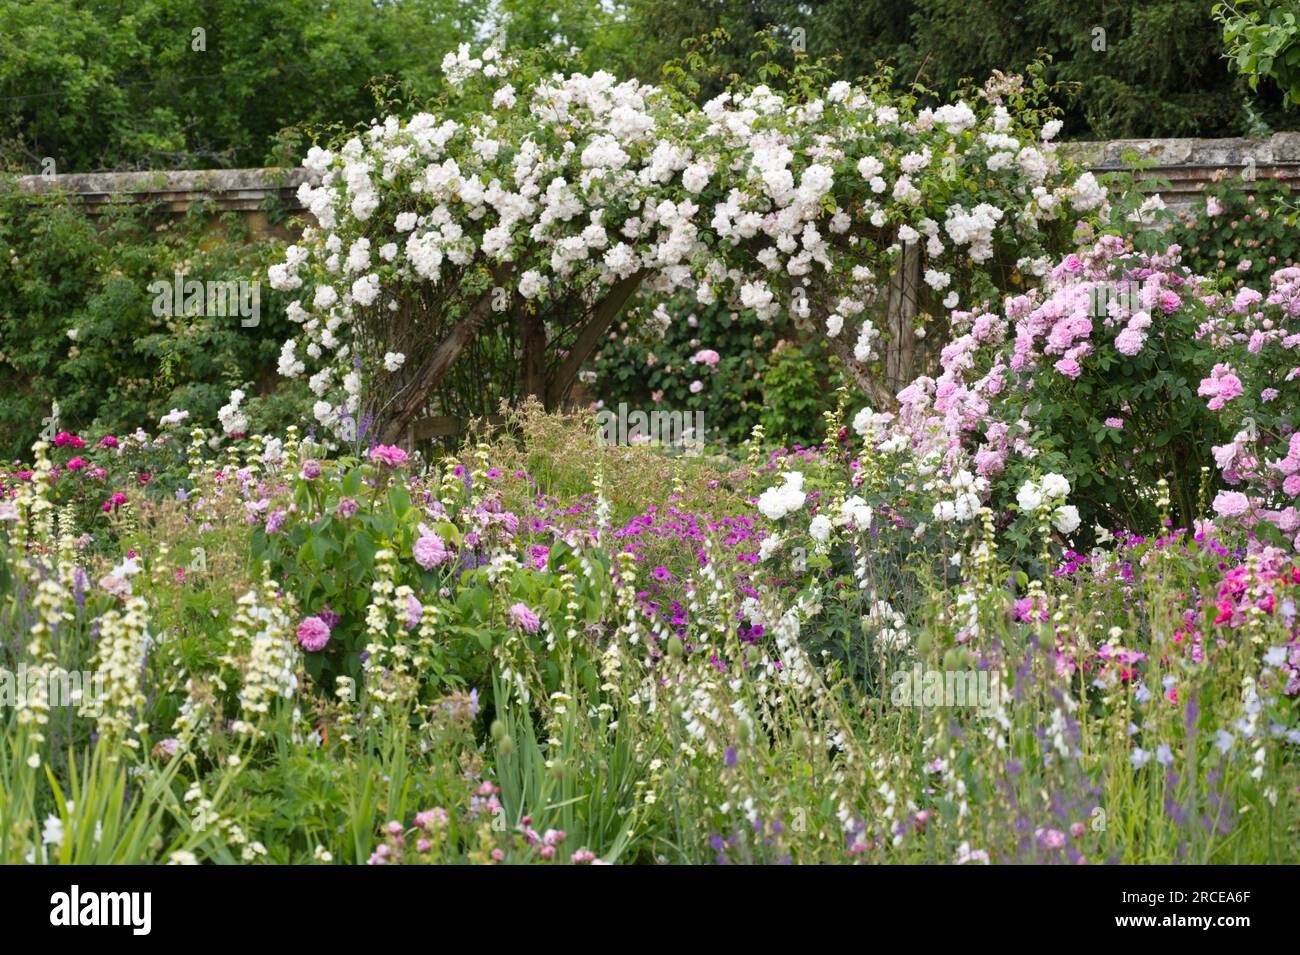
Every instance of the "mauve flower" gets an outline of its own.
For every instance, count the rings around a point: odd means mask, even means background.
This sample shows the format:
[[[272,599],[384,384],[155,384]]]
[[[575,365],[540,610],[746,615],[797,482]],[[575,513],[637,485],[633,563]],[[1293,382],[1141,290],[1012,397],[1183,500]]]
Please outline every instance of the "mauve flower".
[[[131,595],[132,589],[130,581],[124,576],[114,574],[110,574],[102,578],[99,582],[99,586],[110,594],[116,597],[125,597]]]
[[[343,497],[339,501],[336,507],[336,515],[343,519],[347,519],[354,515],[358,509],[358,505],[356,501],[349,497]]]
[[[405,628],[409,630],[413,629],[419,622],[423,610],[423,606],[419,600],[412,594],[408,595],[405,608]]]
[[[302,478],[308,480],[313,480],[321,476],[322,469],[318,460],[310,459],[304,462],[300,473]]]
[[[511,619],[511,625],[524,632],[534,634],[538,631],[540,624],[540,618],[528,607],[522,603],[516,603],[510,607],[508,612]]]
[[[368,456],[371,460],[378,461],[385,465],[395,468],[401,467],[408,459],[407,452],[398,447],[389,445],[377,445],[369,450]]]
[[[308,616],[298,625],[296,633],[299,645],[305,650],[312,652],[318,652],[326,646],[330,638],[330,627],[318,616]]]
[[[1066,838],[1064,833],[1055,829],[1039,829],[1036,833],[1037,838],[1041,846],[1046,849],[1053,850],[1061,848],[1066,843]]]

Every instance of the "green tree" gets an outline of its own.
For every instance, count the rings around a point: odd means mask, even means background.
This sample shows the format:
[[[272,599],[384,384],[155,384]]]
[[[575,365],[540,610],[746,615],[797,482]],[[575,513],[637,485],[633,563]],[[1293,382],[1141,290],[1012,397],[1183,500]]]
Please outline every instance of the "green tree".
[[[371,81],[386,76],[411,99],[429,98],[443,88],[439,62],[446,51],[474,39],[486,7],[486,0],[403,0],[384,4],[367,0],[334,0],[326,5],[309,0],[118,0],[112,3],[77,0],[0,0],[0,166],[13,171],[41,172],[48,157],[60,173],[105,169],[223,167],[264,164],[279,154],[277,137],[287,128],[329,124],[348,126],[371,119],[376,111]]]

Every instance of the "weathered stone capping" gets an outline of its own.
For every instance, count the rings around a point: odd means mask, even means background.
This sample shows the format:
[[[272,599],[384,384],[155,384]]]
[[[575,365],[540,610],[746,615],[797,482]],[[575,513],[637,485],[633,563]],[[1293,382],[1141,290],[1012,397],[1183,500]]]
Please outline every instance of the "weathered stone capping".
[[[243,217],[253,237],[293,238],[295,232],[272,221],[271,208],[292,213],[304,211],[296,191],[307,175],[302,168],[256,168],[229,170],[191,170],[27,176],[7,181],[0,177],[0,191],[15,183],[18,190],[35,194],[62,192],[78,197],[90,214],[97,214],[113,203],[158,202],[179,215],[196,202],[208,202],[219,212],[234,212]],[[1167,204],[1175,208],[1187,208],[1208,183],[1221,178],[1242,178],[1255,181],[1277,179],[1293,187],[1300,179],[1300,132],[1281,132],[1264,139],[1145,139],[1062,142],[1060,151],[1099,174],[1127,170],[1126,155],[1135,154],[1148,166],[1138,174],[1140,179],[1161,179],[1168,183],[1160,192]]]
[[[17,179],[17,188],[36,194],[62,190],[80,197],[92,214],[111,202],[160,201],[179,213],[196,201],[210,201],[220,211],[236,211],[251,218],[254,231],[273,231],[264,223],[268,200],[277,199],[287,210],[302,210],[295,191],[305,177],[303,169],[260,169],[72,174],[50,177],[30,176]],[[1098,173],[1125,169],[1124,154],[1132,152],[1153,164],[1141,176],[1167,179],[1171,185],[1162,194],[1169,205],[1185,205],[1216,176],[1254,175],[1257,179],[1277,178],[1291,183],[1300,180],[1300,132],[1283,132],[1264,139],[1146,139],[1062,143],[1062,151]]]
[[[1162,178],[1169,181],[1169,187],[1161,190],[1162,197],[1170,206],[1187,206],[1209,181],[1221,176],[1263,179],[1280,179],[1293,188],[1300,177],[1300,132],[1283,132],[1258,140],[1239,138],[1211,139],[1143,139],[1062,143],[1062,151],[1098,173],[1125,170],[1127,166],[1123,158],[1126,153],[1134,153],[1152,164],[1139,178]]]
[[[196,170],[69,174],[50,177],[30,176],[17,178],[17,189],[35,194],[63,192],[79,197],[90,214],[98,214],[111,204],[127,202],[160,202],[173,212],[182,213],[196,202],[209,202],[220,212],[235,212],[246,220],[251,233],[258,238],[274,235],[289,237],[290,232],[272,224],[267,212],[275,199],[282,208],[295,212],[303,210],[296,196],[298,186],[307,178],[303,169],[260,168],[229,170]]]

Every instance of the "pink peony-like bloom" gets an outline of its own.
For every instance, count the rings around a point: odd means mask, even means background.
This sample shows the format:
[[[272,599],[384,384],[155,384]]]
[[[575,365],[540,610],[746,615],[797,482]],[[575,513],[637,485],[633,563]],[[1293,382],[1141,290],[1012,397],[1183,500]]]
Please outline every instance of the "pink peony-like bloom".
[[[1054,367],[1058,372],[1067,377],[1072,379],[1076,379],[1081,375],[1082,369],[1078,362],[1072,358],[1064,358],[1054,363]]]
[[[1124,425],[1124,421],[1123,418],[1117,417],[1108,417],[1103,423],[1108,427],[1122,429]]]
[[[368,452],[369,459],[376,461],[393,468],[397,468],[405,464],[408,458],[406,451],[398,447],[389,445],[377,445]]]
[[[442,537],[433,532],[423,525],[420,525],[421,536],[417,540],[413,546],[413,555],[416,561],[423,569],[428,570],[449,560],[451,556]]]
[[[690,382],[689,389],[690,393],[694,394],[698,394],[703,391],[704,387],[703,383],[698,379]]]
[[[1236,491],[1220,491],[1213,501],[1213,510],[1222,517],[1238,517],[1248,512],[1250,508],[1250,501],[1244,493]]]
[[[80,457],[75,457],[70,459],[65,466],[70,471],[76,471],[84,468],[88,466],[88,462],[84,459]]]
[[[710,367],[714,367],[719,363],[720,359],[719,353],[711,349],[700,349],[691,359],[691,363],[704,364]]]
[[[116,448],[120,445],[118,441],[113,435],[107,435],[98,442],[98,447]]]
[[[296,634],[299,645],[305,650],[312,652],[318,652],[326,646],[330,638],[330,628],[320,616],[310,616],[303,619],[297,628]]]
[[[522,603],[516,603],[510,607],[508,612],[511,620],[511,625],[524,632],[534,634],[538,631],[540,624],[540,618],[528,607]]]
[[[1125,328],[1116,336],[1115,343],[1116,350],[1127,356],[1134,356],[1140,353],[1145,343],[1146,337],[1142,332],[1129,328]]]
[[[54,441],[55,447],[84,447],[85,443],[82,439],[68,432],[64,431],[57,434]]]
[[[1198,387],[1198,395],[1212,399],[1206,405],[1211,412],[1221,410],[1227,402],[1245,393],[1242,384],[1231,365],[1220,363],[1214,366],[1210,376],[1202,380]]]

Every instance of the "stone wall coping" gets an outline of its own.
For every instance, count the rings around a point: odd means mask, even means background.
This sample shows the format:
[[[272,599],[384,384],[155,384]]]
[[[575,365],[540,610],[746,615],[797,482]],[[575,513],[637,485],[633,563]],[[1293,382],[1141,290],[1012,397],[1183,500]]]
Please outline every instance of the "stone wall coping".
[[[274,196],[294,211],[302,208],[295,193],[307,174],[302,168],[252,168],[223,170],[189,170],[66,174],[49,177],[29,176],[14,179],[17,189],[39,195],[60,191],[81,197],[90,209],[115,201],[132,201],[136,197],[149,197],[179,211],[198,199],[211,200],[222,210],[256,210]],[[1100,173],[1127,169],[1123,156],[1133,152],[1152,165],[1139,176],[1167,178],[1172,193],[1195,193],[1223,172],[1232,177],[1252,169],[1258,178],[1300,179],[1300,132],[1281,132],[1264,139],[1133,139],[1106,141],[1073,141],[1060,143],[1062,153]]]

